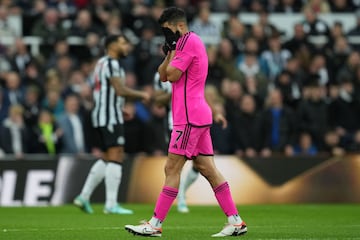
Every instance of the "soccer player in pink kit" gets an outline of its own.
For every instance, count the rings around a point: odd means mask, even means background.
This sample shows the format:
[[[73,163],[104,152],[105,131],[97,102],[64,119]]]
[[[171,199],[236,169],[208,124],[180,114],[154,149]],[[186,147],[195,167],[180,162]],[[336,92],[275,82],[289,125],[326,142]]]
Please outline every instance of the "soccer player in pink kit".
[[[187,159],[192,159],[194,165],[209,182],[212,187],[219,205],[228,219],[228,224],[218,233],[211,235],[215,237],[238,236],[247,232],[246,224],[239,215],[230,192],[229,185],[216,167],[214,162],[212,141],[210,134],[210,129],[213,120],[226,125],[226,119],[220,114],[214,113],[205,98],[204,93],[208,67],[208,60],[205,47],[200,38],[194,32],[189,32],[184,11],[175,7],[171,7],[164,10],[159,21],[165,36],[164,50],[168,54],[158,69],[161,81],[170,81],[172,85],[172,95],[173,129],[169,145],[168,156],[165,167],[165,184],[158,198],[152,218],[147,222],[140,225],[126,225],[125,230],[137,235],[158,237],[162,236],[162,224],[178,193],[181,171]]]

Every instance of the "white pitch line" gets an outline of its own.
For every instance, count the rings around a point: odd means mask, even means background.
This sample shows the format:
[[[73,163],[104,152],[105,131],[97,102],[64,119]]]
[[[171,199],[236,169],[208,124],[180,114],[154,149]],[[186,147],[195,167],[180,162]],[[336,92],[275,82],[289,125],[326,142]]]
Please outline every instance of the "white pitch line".
[[[1,232],[5,233],[8,232],[30,232],[45,231],[43,230],[50,231],[69,231],[96,230],[120,230],[124,229],[123,225],[122,227],[102,227],[72,228],[71,227],[67,228],[17,228],[1,229]],[[204,226],[200,226],[196,227],[192,226],[191,227],[183,226],[178,226],[174,227],[170,226],[164,228],[169,229],[190,229],[188,228],[195,229],[204,229]],[[273,229],[273,226],[269,225],[260,225],[262,226],[256,225],[251,225],[247,227],[250,229]],[[300,228],[303,226],[301,225],[279,225],[275,227],[278,228]],[[360,228],[360,224],[356,225],[345,225],[341,227],[343,228]],[[219,228],[219,226],[207,226],[207,228],[212,229]]]

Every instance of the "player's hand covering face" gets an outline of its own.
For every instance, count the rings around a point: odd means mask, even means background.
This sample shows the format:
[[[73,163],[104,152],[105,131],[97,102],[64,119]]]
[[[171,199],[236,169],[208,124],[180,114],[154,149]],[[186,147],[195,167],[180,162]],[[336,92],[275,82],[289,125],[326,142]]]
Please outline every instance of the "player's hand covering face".
[[[175,50],[176,48],[176,44],[178,40],[180,37],[180,33],[181,32],[177,31],[174,33],[170,28],[166,27],[163,27],[161,28],[165,38],[166,46],[167,44],[170,50]]]

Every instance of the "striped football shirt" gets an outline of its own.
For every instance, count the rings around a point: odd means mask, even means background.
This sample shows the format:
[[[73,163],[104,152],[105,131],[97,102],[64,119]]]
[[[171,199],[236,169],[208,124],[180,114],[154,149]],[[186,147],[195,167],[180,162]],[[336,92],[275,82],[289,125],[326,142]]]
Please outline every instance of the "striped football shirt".
[[[92,111],[92,122],[94,127],[101,127],[119,124],[123,124],[124,121],[122,111],[125,101],[124,97],[117,96],[114,88],[111,84],[110,79],[112,77],[120,77],[122,81],[125,81],[125,73],[118,60],[110,58],[109,56],[105,56],[98,60],[93,73],[93,97],[95,105]]]

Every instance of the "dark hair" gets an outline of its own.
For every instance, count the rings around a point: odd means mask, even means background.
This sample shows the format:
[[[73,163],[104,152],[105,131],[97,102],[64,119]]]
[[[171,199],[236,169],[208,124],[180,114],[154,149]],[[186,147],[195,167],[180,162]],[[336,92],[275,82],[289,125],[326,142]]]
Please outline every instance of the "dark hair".
[[[117,34],[115,35],[110,35],[105,38],[104,45],[105,49],[107,49],[111,43],[116,42],[120,37],[124,38],[128,43],[129,40],[128,39],[125,35],[121,34]]]
[[[161,25],[165,23],[165,22],[174,23],[175,23],[181,20],[186,22],[186,16],[185,12],[181,9],[176,7],[169,7],[164,10],[158,21],[159,24]]]

